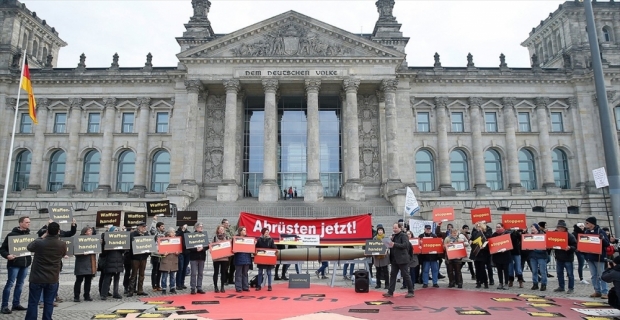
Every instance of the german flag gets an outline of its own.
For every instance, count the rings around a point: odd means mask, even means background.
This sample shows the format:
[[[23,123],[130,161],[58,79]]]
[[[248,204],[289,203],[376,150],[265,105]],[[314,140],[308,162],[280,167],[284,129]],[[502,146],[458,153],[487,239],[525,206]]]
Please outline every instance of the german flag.
[[[29,114],[34,124],[38,123],[36,116],[36,103],[34,95],[32,86],[31,77],[29,70],[27,58],[24,61],[24,63],[21,82],[22,80],[21,88],[27,92],[28,96]]]

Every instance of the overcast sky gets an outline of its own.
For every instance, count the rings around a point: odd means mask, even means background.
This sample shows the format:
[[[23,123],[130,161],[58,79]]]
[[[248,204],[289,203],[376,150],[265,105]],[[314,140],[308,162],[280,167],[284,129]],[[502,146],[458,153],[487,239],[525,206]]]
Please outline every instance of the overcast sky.
[[[499,67],[499,54],[504,53],[509,67],[530,67],[527,49],[520,45],[528,36],[531,29],[547,17],[565,1],[551,0],[475,1],[455,0],[451,1],[395,0],[394,15],[402,26],[403,35],[410,38],[406,51],[409,66],[432,66],[434,53],[439,52],[443,67],[463,67],[467,65],[466,55],[471,52],[477,67]],[[58,67],[72,68],[77,66],[80,54],[85,52],[87,67],[110,67],[114,53],[118,53],[120,67],[140,67],[144,65],[146,53],[152,52],[154,67],[176,66],[179,47],[175,38],[181,36],[192,13],[191,0],[126,0],[118,1],[102,0],[98,1],[88,0],[63,1],[59,0],[19,0],[59,32],[60,37],[68,43],[67,47],[61,49],[58,59]],[[378,17],[375,1],[361,0],[338,1],[316,0],[309,1],[289,0],[273,1],[211,0],[212,4],[209,16],[215,34],[229,33],[287,11],[293,10],[353,33],[371,33]]]

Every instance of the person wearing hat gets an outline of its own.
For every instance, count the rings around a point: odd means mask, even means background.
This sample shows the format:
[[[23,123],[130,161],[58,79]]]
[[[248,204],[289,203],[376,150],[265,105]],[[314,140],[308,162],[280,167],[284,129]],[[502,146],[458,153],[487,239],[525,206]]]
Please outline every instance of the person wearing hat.
[[[607,299],[608,290],[605,282],[601,280],[601,276],[605,268],[605,264],[604,260],[606,249],[610,244],[604,231],[598,226],[596,217],[591,216],[586,219],[585,224],[585,234],[596,235],[601,239],[602,245],[602,250],[600,254],[584,253],[591,275],[591,281],[595,292],[589,296],[595,298]]]
[[[131,265],[131,275],[129,280],[130,286],[127,296],[129,297],[133,296],[135,290],[138,295],[143,296],[149,295],[144,292],[143,286],[146,266],[147,260],[150,254],[148,253],[135,253],[132,245],[130,253]],[[146,222],[142,222],[137,225],[136,231],[130,232],[130,243],[133,243],[135,237],[148,236]]]
[[[568,228],[566,222],[563,220],[559,220],[556,227],[556,231],[567,233],[568,244],[565,248],[554,249],[554,255],[556,259],[556,267],[559,287],[553,291],[556,292],[565,292],[565,287],[564,270],[566,270],[568,281],[568,288],[567,293],[570,294],[574,292],[574,254],[577,244],[576,239],[572,234],[568,232]]]
[[[119,292],[119,287],[120,273],[124,271],[125,257],[124,259],[125,250],[114,250],[106,249],[107,244],[104,239],[104,234],[101,235],[102,243],[102,252],[99,256],[98,266],[101,272],[99,288],[100,299],[103,300],[108,300],[107,299],[111,284],[113,289],[112,296],[115,299],[123,299]],[[111,225],[108,232],[118,232],[120,229]]]
[[[614,285],[613,290],[609,291],[608,302],[610,306],[615,308],[620,309],[620,256],[617,256],[613,259],[612,268],[605,270],[602,275],[601,278],[604,282],[609,283],[613,283]]]
[[[375,289],[381,289],[381,280],[385,280],[385,289],[389,289],[389,273],[388,268],[390,264],[390,258],[389,254],[373,256],[373,262],[376,269],[376,284]],[[386,235],[385,230],[381,224],[377,229],[377,235],[372,240],[383,241],[383,239]]]
[[[577,270],[580,282],[580,283],[585,284],[589,284],[589,282],[583,278],[583,271],[585,263],[585,258],[583,253],[579,251],[575,251],[575,255],[577,259],[578,263],[578,268]],[[572,233],[576,240],[577,239],[579,234],[583,234],[585,229],[585,224],[580,222],[581,223],[574,224]]]
[[[423,288],[427,288],[429,280],[429,268],[432,274],[433,288],[439,288],[438,282],[439,264],[438,265],[439,255],[437,254],[419,254],[419,260],[422,265],[422,276]],[[426,238],[437,238],[436,234],[432,233],[432,225],[426,225],[423,233],[419,235],[419,239]]]

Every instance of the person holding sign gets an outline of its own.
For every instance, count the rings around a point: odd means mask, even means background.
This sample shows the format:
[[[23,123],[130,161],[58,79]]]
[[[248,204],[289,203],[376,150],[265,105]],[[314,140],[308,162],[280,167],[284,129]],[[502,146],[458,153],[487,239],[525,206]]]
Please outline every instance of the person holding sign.
[[[462,263],[462,258],[453,259],[449,259],[448,255],[446,254],[447,261],[446,266],[448,274],[449,284],[449,288],[454,288],[452,287],[458,286],[458,288],[462,288],[463,284],[462,271],[461,273]],[[459,243],[461,243],[466,247],[470,246],[469,245],[465,236],[456,229],[452,228],[453,229],[449,229],[449,233],[444,240],[444,245]],[[446,247],[446,252],[448,251]]]
[[[438,253],[432,254],[420,254],[419,259],[422,265],[422,272],[423,288],[427,288],[429,279],[429,268],[432,275],[433,287],[438,288],[438,279],[439,267],[438,260],[440,259]],[[420,239],[425,238],[437,238],[436,234],[432,233],[432,229],[431,225],[425,225],[424,233],[420,234],[419,237]]]
[[[176,273],[178,270],[178,259],[179,251],[174,253],[170,253],[164,254],[160,261],[159,270],[161,273],[161,286],[160,286],[162,294],[166,294],[168,278],[169,276],[170,291],[168,291],[172,294],[176,294]],[[171,237],[175,237],[176,231],[174,228],[170,228],[164,236]]]
[[[84,255],[75,255],[75,263],[74,274],[76,278],[74,285],[74,302],[80,302],[80,293],[82,282],[84,282],[84,301],[92,301],[90,294],[91,283],[92,279],[96,273],[96,254],[88,254]],[[80,235],[92,235],[92,229],[88,227],[84,227],[81,231]]]
[[[214,273],[213,277],[214,291],[217,293],[221,292],[224,293],[225,291],[225,285],[227,282],[227,273],[229,262],[229,257],[224,257],[217,259],[213,259],[213,263]],[[224,225],[219,225],[216,230],[213,240],[214,243],[218,242],[227,241],[231,240],[227,233]],[[221,282],[221,286],[218,290],[218,274],[220,277]]]
[[[407,236],[397,222],[393,226],[393,234],[388,245],[390,249],[390,261],[392,265],[389,288],[387,293],[383,294],[384,297],[392,297],[395,290],[397,274],[400,272],[403,279],[403,284],[407,285],[408,292],[405,296],[405,298],[414,298],[414,291],[409,269],[409,265],[413,257],[413,250],[410,242]]]
[[[568,280],[568,289],[567,293],[570,294],[574,292],[574,254],[577,244],[576,239],[572,234],[568,232],[567,223],[563,220],[559,220],[555,231],[567,233],[568,243],[559,249],[554,249],[554,255],[556,259],[558,281],[559,287],[553,291],[556,292],[564,292],[565,288],[564,269],[566,269]]]
[[[252,258],[250,253],[241,252],[237,252],[234,254],[235,276],[235,288],[236,292],[249,291],[249,283],[248,274],[249,268],[252,263]],[[240,225],[237,231],[237,236],[246,237],[247,234],[246,227]]]
[[[146,265],[147,260],[150,254],[148,253],[136,254],[132,244],[131,254],[131,266],[130,287],[127,296],[132,297],[136,288],[137,283],[137,295],[143,296],[147,296],[148,294],[144,292],[143,287]],[[136,231],[131,232],[130,236],[131,244],[136,237],[148,236],[146,225],[147,223],[143,222],[138,225]]]
[[[493,233],[490,227],[487,226],[486,223],[478,222],[472,232],[470,240],[471,250],[470,259],[474,261],[476,276],[476,288],[480,288],[483,284],[485,289],[488,289],[489,284],[489,280],[491,280],[491,286],[493,282],[492,269],[489,276],[487,273],[487,267],[491,265],[489,248],[486,244],[487,240]]]
[[[263,282],[263,271],[266,270],[267,279],[268,285],[268,291],[272,291],[271,280],[272,282],[272,269],[275,267],[271,265],[264,265],[258,264],[258,283],[256,287],[256,291],[261,291],[261,286]],[[270,230],[267,228],[262,228],[261,232],[261,236],[257,241],[256,248],[262,248],[277,249],[277,248],[273,240],[270,236]]]
[[[101,272],[103,279],[101,283],[99,292],[101,300],[107,300],[111,282],[113,281],[112,285],[113,289],[112,296],[116,299],[123,299],[119,292],[120,273],[124,270],[125,250],[106,250],[106,246],[115,247],[115,245],[110,245],[105,242],[104,238],[104,234],[102,234],[102,252],[99,257],[99,264],[101,267]],[[108,232],[118,232],[117,227],[111,226]]]
[[[509,273],[508,275],[509,268],[509,264],[512,262],[511,251],[507,251],[499,252],[492,254],[492,260],[497,270],[499,281],[498,290],[507,290],[504,286],[505,282],[507,284],[509,280]],[[504,229],[504,225],[501,223],[497,223],[495,231],[491,236],[491,238],[500,236],[505,234],[509,234],[510,232]]]
[[[4,314],[10,314],[14,311],[23,311],[27,309],[20,304],[20,298],[22,291],[23,285],[33,258],[29,255],[21,257],[17,257],[9,253],[9,239],[15,236],[20,236],[30,234],[29,225],[30,227],[30,218],[27,216],[21,216],[18,221],[19,226],[14,228],[5,238],[0,248],[0,255],[7,260],[7,271],[8,277],[3,292],[2,299],[1,312]],[[10,296],[10,291],[15,283],[12,305],[12,309],[9,309],[8,305]]]
[[[205,260],[206,262],[206,249],[202,246],[191,248],[189,250],[189,257],[191,273],[190,276],[190,287],[191,289],[190,294],[205,294],[206,292],[202,290],[203,275]],[[194,233],[203,233],[203,225],[201,222],[197,222],[194,226]]]
[[[601,280],[601,276],[605,268],[604,258],[606,253],[606,247],[609,246],[609,242],[604,232],[597,224],[597,219],[594,217],[590,217],[586,219],[585,226],[585,234],[590,235],[597,235],[602,243],[602,248],[600,254],[588,253],[584,253],[591,275],[591,281],[595,292],[589,296],[595,298],[607,299],[608,290],[605,282]]]
[[[385,289],[388,289],[389,285],[389,276],[388,267],[390,264],[390,258],[389,254],[383,255],[373,256],[374,265],[376,269],[376,284],[375,289],[381,289],[381,280],[383,279],[385,282]],[[385,236],[385,231],[382,225],[377,228],[377,235],[372,239],[375,240],[382,241]]]
[[[539,288],[538,284],[541,283],[540,290],[545,292],[547,284],[547,267],[548,255],[546,250],[539,250],[531,250],[529,254],[529,259],[531,267],[533,285],[530,290],[538,290]],[[536,235],[534,234],[544,233],[536,223],[530,229],[530,233]]]

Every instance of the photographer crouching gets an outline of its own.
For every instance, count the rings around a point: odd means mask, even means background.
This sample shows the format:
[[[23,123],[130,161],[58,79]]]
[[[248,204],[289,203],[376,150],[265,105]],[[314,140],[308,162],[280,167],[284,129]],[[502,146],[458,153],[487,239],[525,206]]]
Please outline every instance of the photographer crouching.
[[[613,260],[608,262],[612,267],[604,271],[601,277],[602,280],[608,283],[613,283],[614,287],[609,290],[608,297],[608,301],[609,305],[617,309],[620,309],[620,303],[619,299],[620,295],[620,256],[616,256]]]

